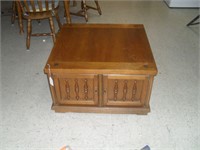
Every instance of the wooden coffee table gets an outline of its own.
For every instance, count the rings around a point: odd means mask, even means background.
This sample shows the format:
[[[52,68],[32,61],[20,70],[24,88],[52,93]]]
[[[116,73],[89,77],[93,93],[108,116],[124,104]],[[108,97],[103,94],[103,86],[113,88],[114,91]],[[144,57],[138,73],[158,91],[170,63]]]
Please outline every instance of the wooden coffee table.
[[[47,74],[53,102],[52,109],[58,112],[87,112],[110,113],[124,113],[147,114],[150,110],[149,102],[153,83],[154,76],[157,74],[157,69],[147,37],[143,25],[106,24],[65,24],[57,36],[57,40],[52,50],[48,60],[43,71]]]

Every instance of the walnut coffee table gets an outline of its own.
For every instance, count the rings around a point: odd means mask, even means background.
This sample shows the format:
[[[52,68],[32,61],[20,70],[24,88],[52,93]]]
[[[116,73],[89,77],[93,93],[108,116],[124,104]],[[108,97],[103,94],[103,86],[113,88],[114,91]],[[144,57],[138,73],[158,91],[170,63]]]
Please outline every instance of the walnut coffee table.
[[[157,70],[153,55],[143,25],[105,24],[65,24],[57,36],[57,40],[52,50],[44,70],[48,77],[49,85],[53,102],[52,109],[58,112],[87,112],[110,113],[124,113],[147,114],[150,110],[149,103],[154,76],[157,74]]]

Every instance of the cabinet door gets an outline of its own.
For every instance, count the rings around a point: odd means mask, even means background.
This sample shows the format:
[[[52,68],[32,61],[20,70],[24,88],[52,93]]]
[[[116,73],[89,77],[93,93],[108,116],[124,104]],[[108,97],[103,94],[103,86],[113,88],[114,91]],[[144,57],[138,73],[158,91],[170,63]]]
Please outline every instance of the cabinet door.
[[[58,98],[56,98],[59,104],[70,105],[76,105],[76,106],[80,105],[93,106],[98,104],[98,76],[96,75],[86,75],[70,74],[66,74],[64,75],[55,75],[54,77],[56,96]]]
[[[106,75],[104,76],[103,77],[103,93],[104,91],[103,99],[104,97],[103,105],[106,106],[113,106],[134,107],[139,107],[144,106],[146,97],[147,97],[148,79],[146,76],[128,75]]]

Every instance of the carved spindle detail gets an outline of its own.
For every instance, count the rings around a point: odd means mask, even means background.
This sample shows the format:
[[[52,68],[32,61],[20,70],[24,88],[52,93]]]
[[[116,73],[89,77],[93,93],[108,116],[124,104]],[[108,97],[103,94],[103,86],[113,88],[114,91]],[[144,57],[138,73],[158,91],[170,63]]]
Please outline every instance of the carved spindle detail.
[[[134,82],[132,90],[132,101],[136,100],[135,99],[136,94],[137,90],[137,81],[134,81]]]
[[[70,88],[68,80],[66,80],[65,88],[66,90],[67,98],[69,101],[70,97]]]
[[[79,88],[78,81],[79,80],[75,79],[75,87],[76,99],[79,100]]]
[[[123,99],[125,102],[126,98],[128,89],[127,83],[127,80],[124,81],[123,94]]]
[[[118,82],[119,81],[115,80],[114,91],[114,100],[116,101],[117,100],[118,88]]]
[[[84,88],[85,100],[88,100],[88,86],[87,79],[85,79],[84,83],[85,81],[84,86]]]

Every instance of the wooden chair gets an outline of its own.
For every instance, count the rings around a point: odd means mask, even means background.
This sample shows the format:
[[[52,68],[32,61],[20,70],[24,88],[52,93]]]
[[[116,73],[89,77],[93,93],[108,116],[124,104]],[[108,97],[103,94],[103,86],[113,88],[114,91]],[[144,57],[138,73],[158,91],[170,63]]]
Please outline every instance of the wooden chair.
[[[27,33],[26,46],[28,50],[30,47],[30,37],[33,36],[52,36],[54,42],[56,41],[55,30],[55,29],[53,21],[53,16],[55,16],[58,23],[59,29],[62,26],[58,15],[59,1],[57,0],[32,0],[28,1],[24,0],[23,1],[17,0],[17,2],[20,7],[22,14],[23,18],[24,18],[28,20],[27,27]],[[49,19],[50,26],[51,32],[49,33],[38,33],[32,34],[32,20],[41,20],[44,19]]]
[[[98,2],[98,0],[94,0],[94,1],[96,5],[96,7],[93,7],[86,4],[86,0],[81,0],[81,10],[75,13],[71,12],[70,13],[70,14],[83,17],[85,18],[86,22],[88,21],[88,17],[87,10],[90,9],[97,10],[100,16],[102,13],[100,6]],[[73,0],[73,6],[77,4],[76,3],[75,0]]]

